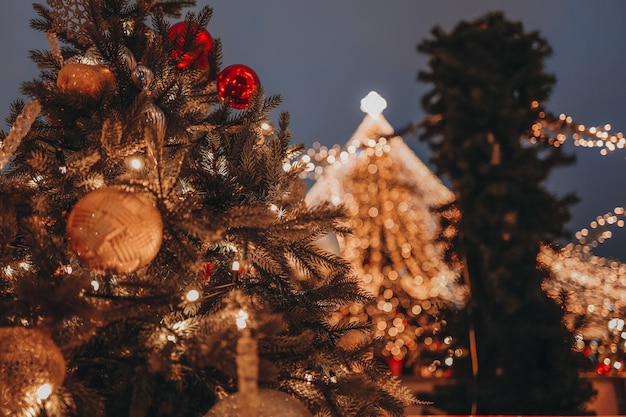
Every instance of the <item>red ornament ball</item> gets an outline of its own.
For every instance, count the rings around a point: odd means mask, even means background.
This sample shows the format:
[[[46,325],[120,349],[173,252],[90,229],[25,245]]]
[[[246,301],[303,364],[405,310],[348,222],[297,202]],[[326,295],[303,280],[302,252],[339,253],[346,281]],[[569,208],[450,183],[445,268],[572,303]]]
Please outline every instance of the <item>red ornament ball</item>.
[[[213,40],[210,34],[206,29],[197,27],[197,25],[186,22],[180,22],[173,25],[168,32],[167,37],[173,48],[170,54],[171,61],[176,62],[176,68],[183,69],[190,67],[195,69],[206,70],[209,68],[209,52],[213,47]],[[195,37],[192,42],[186,43],[186,35],[196,33]]]
[[[222,70],[217,79],[217,92],[220,99],[231,107],[237,109],[243,109],[247,108],[254,93],[260,85],[260,81],[257,75],[252,69],[245,65],[239,64],[234,64]]]

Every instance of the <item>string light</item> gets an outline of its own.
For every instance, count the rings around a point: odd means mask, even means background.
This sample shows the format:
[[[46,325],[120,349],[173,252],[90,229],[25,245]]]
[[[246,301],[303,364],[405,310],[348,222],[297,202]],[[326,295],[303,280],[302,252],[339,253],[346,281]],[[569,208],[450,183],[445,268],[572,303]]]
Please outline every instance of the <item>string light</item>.
[[[612,126],[608,123],[601,127],[590,127],[574,122],[572,117],[561,113],[558,117],[543,112],[539,113],[540,120],[532,126],[532,134],[529,139],[531,143],[544,142],[556,147],[563,145],[569,135],[572,137],[575,146],[591,148],[602,148],[599,153],[603,155],[626,148],[626,139],[623,132],[611,133]],[[536,101],[531,104],[531,108],[537,108],[539,104]]]
[[[235,317],[236,321],[237,328],[240,330],[245,329],[247,326],[247,320],[249,317],[248,313],[242,309],[240,309]]]
[[[192,302],[198,301],[200,297],[200,294],[198,290],[194,289],[193,289],[189,291],[188,291],[185,298],[186,298],[187,301]]]
[[[144,165],[143,160],[138,157],[134,157],[129,160],[129,164],[130,168],[135,169],[133,170],[138,170],[142,169]]]
[[[37,390],[37,397],[41,400],[45,400],[49,398],[52,393],[52,386],[47,383],[43,383]]]

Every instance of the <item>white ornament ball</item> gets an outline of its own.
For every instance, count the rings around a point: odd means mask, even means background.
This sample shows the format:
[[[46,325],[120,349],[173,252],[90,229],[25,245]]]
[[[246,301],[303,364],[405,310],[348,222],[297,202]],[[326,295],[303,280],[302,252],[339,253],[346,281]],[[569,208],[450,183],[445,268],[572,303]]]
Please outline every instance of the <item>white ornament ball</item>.
[[[77,255],[83,265],[98,272],[130,273],[146,265],[154,259],[160,248],[162,240],[163,224],[160,214],[153,201],[144,194],[127,191],[121,188],[112,186],[98,189],[87,194],[76,203],[68,218],[66,230],[70,246]]]
[[[259,404],[256,413],[256,417],[312,417],[310,411],[295,398],[281,391],[259,388]],[[208,412],[204,417],[240,417],[239,394],[235,393],[221,400],[212,408]]]

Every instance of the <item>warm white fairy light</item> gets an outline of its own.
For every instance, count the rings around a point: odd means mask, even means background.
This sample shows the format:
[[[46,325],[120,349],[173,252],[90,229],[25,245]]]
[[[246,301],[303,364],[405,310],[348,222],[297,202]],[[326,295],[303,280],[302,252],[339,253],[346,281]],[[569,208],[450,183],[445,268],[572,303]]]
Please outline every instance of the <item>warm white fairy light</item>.
[[[600,152],[602,156],[619,149],[623,149],[626,145],[626,141],[623,132],[611,133],[612,126],[608,123],[601,127],[588,127],[583,124],[579,124],[574,122],[571,116],[561,114],[556,118],[551,117],[542,112],[539,113],[540,121],[533,125],[532,130],[531,142],[544,141],[556,147],[562,146],[568,136],[572,137],[575,146],[591,148],[602,148]],[[532,108],[538,107],[538,103],[533,101]]]
[[[41,400],[45,400],[49,398],[52,393],[52,386],[48,383],[43,383],[37,390],[37,397]]]
[[[194,289],[193,289],[189,291],[188,291],[185,297],[187,301],[192,302],[198,301],[200,297],[200,293],[198,290]]]
[[[135,170],[139,170],[143,168],[144,165],[143,160],[137,157],[134,157],[130,159],[129,164],[130,167]]]
[[[267,121],[263,121],[260,123],[260,127],[264,134],[268,135],[272,133],[274,129],[271,123]]]
[[[94,291],[98,291],[100,287],[100,285],[97,280],[92,280],[91,283],[91,285]]]
[[[241,309],[240,309],[235,317],[237,328],[241,330],[247,328],[247,321],[249,317],[249,315],[245,310]]]

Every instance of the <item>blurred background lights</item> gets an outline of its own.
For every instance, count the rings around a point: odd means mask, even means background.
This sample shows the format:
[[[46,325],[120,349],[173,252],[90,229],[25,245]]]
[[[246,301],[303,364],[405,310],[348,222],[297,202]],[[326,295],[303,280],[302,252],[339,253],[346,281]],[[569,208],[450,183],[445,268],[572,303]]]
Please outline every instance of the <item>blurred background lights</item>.
[[[239,310],[239,311],[236,316],[236,323],[238,328],[240,329],[244,329],[248,326],[246,321],[249,317],[248,313],[247,312],[243,310]]]

